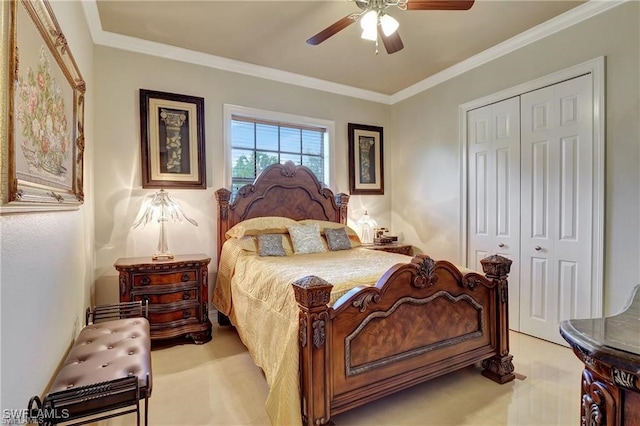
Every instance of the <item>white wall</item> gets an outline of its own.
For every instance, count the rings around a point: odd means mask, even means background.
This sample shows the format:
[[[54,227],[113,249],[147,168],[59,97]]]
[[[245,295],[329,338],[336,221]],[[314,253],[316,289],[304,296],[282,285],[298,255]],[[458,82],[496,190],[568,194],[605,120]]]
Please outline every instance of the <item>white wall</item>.
[[[383,126],[386,146],[392,146],[390,106],[190,64],[104,47],[96,47],[96,55],[96,137],[96,292],[98,302],[117,302],[117,278],[113,264],[120,257],[148,257],[155,251],[158,235],[158,226],[149,225],[145,228],[131,229],[144,198],[156,191],[141,188],[139,88],[205,97],[205,122],[207,190],[169,190],[170,194],[198,224],[197,228],[185,223],[169,224],[169,248],[175,253],[204,253],[212,257],[210,271],[216,270],[216,226],[217,214],[214,193],[218,188],[231,186],[224,178],[223,104],[230,104],[335,121],[334,160],[335,191],[348,193],[347,144],[347,122]],[[350,219],[357,220],[366,208],[381,226],[390,224],[390,193],[387,189],[385,196],[352,196],[350,202]],[[385,186],[389,189],[392,179],[391,174],[387,174]],[[387,148],[384,161],[389,162],[391,150]]]
[[[8,215],[0,216],[1,314],[1,394],[0,408],[5,409],[25,409],[30,396],[42,394],[74,338],[75,325],[84,321],[84,310],[89,304],[89,293],[94,280],[93,247],[93,174],[91,168],[93,161],[93,48],[80,2],[52,2],[53,9],[87,85],[85,112],[85,175],[84,185],[85,203],[76,211]]]
[[[633,286],[640,281],[640,121],[639,113],[640,76],[640,2],[629,2],[484,65],[397,104],[392,107],[395,146],[390,169],[394,177],[391,188],[393,209],[392,227],[403,230],[408,241],[434,257],[460,261],[460,220],[461,152],[458,121],[458,106],[465,103],[600,56],[606,56],[606,112],[605,277],[605,314],[613,314],[623,306]]]

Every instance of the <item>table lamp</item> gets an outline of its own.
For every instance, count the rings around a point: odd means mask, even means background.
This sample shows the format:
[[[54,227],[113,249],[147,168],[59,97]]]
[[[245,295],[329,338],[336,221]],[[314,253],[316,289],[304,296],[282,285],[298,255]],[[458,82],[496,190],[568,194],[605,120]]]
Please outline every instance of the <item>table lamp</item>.
[[[187,217],[178,203],[172,200],[167,192],[162,189],[154,194],[150,202],[146,203],[141,209],[139,218],[131,228],[134,229],[141,225],[145,225],[155,220],[160,224],[160,232],[157,249],[156,253],[152,256],[153,260],[173,259],[174,255],[169,250],[167,242],[167,236],[166,223],[170,221],[175,222],[181,222],[185,220],[195,226],[198,226],[196,221]]]
[[[357,222],[357,223],[361,230],[361,242],[364,244],[372,244],[374,238],[373,234],[374,230],[377,226],[377,222],[369,216],[366,210],[364,214]]]

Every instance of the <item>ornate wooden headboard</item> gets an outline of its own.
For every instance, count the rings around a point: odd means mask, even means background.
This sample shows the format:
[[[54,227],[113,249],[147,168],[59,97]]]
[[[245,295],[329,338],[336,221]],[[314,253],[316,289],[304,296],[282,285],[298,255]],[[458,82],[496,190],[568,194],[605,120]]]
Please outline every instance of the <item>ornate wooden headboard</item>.
[[[293,162],[289,161],[284,164],[275,164],[265,168],[252,184],[246,185],[240,188],[234,200],[230,202],[231,192],[223,187],[215,192],[218,208],[218,237],[217,246],[219,259],[226,232],[237,223],[251,218],[269,216],[284,216],[295,220],[312,219],[331,221],[346,224],[349,195],[342,193],[336,194],[319,182],[311,170],[305,166],[296,166]]]

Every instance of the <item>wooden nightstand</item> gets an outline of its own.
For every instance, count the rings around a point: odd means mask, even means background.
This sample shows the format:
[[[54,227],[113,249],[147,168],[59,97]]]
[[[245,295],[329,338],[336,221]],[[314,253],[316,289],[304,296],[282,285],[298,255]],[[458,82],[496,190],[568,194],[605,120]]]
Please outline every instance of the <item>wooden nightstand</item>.
[[[395,244],[375,245],[363,245],[362,247],[373,250],[378,250],[387,252],[396,253],[407,255],[412,255],[412,245],[399,244],[393,243]]]
[[[195,343],[201,344],[211,340],[212,324],[208,317],[208,265],[211,259],[204,254],[175,256],[172,260],[151,260],[151,257],[131,258],[122,258],[117,260],[114,266],[119,272],[119,286],[120,302],[126,302],[144,300],[148,301],[151,339],[159,339],[170,338],[182,335],[193,339]]]

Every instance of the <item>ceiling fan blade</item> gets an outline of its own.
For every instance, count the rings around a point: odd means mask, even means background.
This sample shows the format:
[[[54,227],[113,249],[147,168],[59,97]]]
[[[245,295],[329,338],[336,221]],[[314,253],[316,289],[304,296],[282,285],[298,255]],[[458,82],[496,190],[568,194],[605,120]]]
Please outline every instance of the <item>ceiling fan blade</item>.
[[[378,26],[379,34],[383,42],[385,48],[388,54],[391,54],[399,51],[403,49],[404,47],[403,43],[397,30],[389,36],[385,36],[380,27]]]
[[[409,0],[407,4],[407,10],[466,10],[470,9],[473,5],[475,0]]]
[[[344,29],[356,21],[359,16],[358,12],[347,16],[343,18],[326,28],[307,40],[306,39],[306,43],[312,45],[317,45],[321,43],[326,40],[340,31]]]

